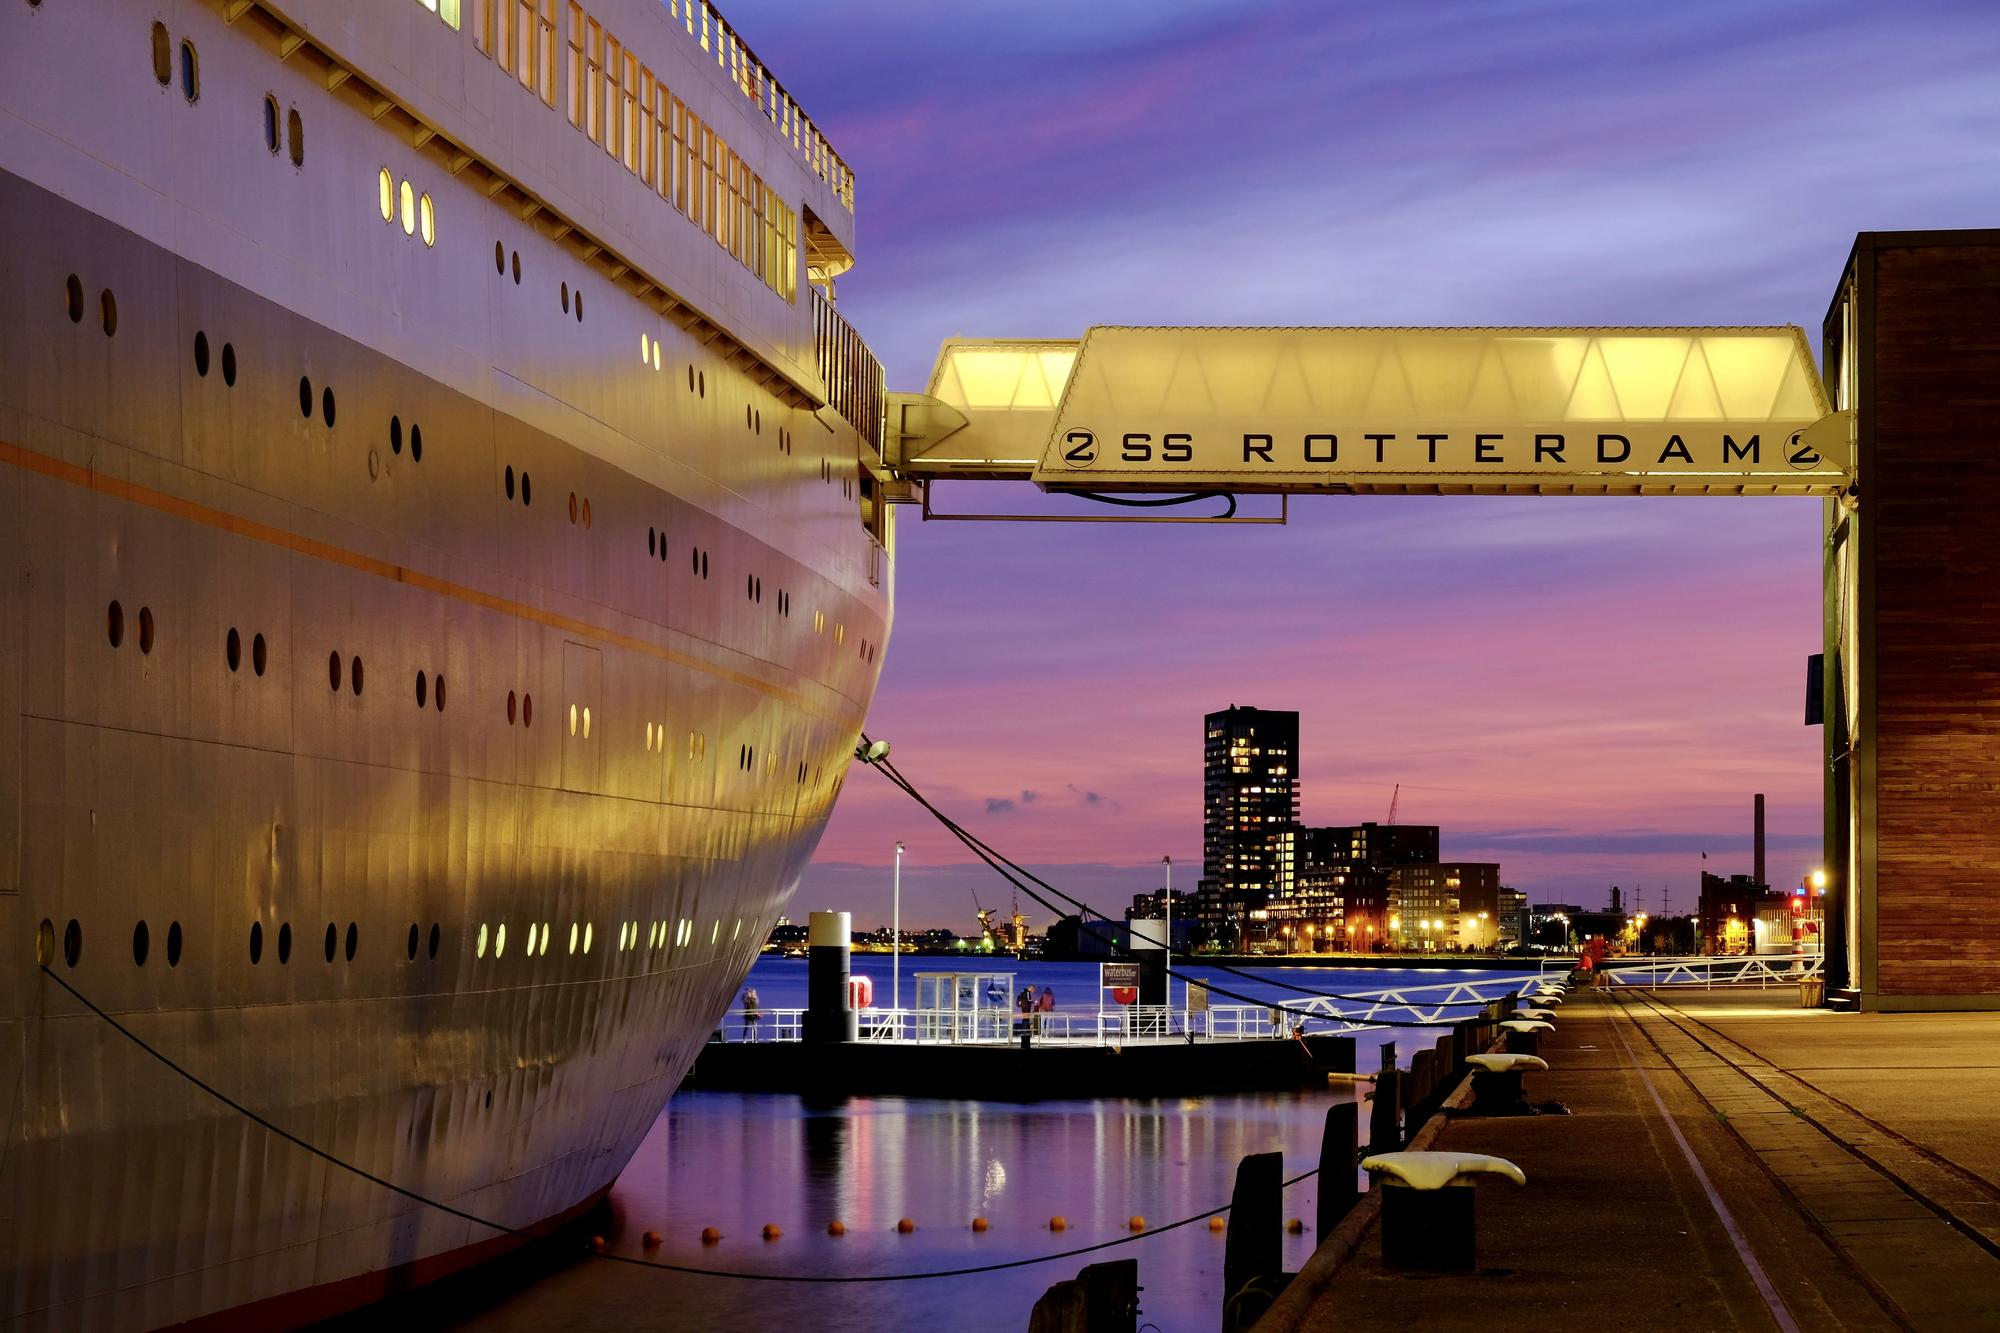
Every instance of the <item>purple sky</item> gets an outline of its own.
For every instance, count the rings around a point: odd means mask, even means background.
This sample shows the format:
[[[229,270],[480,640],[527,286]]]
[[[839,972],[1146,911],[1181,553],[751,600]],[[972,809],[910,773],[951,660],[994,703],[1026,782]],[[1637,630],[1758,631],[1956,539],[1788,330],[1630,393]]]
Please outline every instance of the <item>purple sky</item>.
[[[1235,324],[1801,324],[1814,333],[1856,230],[1993,225],[2000,213],[2000,8],[1988,3],[1286,5],[1125,0],[979,6],[738,0],[724,9],[858,171],[859,267],[840,284],[841,306],[887,363],[892,388],[922,389],[939,340],[950,335],[1076,337],[1092,322]],[[1802,500],[1378,498],[1300,501],[1287,529],[903,524],[896,624],[869,730],[892,741],[903,772],[1003,850],[1112,912],[1157,882],[1163,853],[1190,889],[1200,866],[1200,714],[1233,702],[1301,711],[1303,816],[1310,824],[1382,819],[1400,781],[1400,820],[1441,824],[1446,857],[1492,860],[1533,899],[1600,905],[1613,882],[1689,906],[1699,868],[1748,872],[1751,792],[1769,794],[1772,880],[1793,883],[1819,856],[1819,731],[1801,726],[1804,662],[1820,641],[1818,504]],[[879,777],[856,770],[793,908],[846,907],[863,926],[887,919],[890,849],[905,840],[905,923],[972,928],[972,897],[1005,907],[1004,887]],[[959,490],[941,504],[990,508],[1002,498]]]

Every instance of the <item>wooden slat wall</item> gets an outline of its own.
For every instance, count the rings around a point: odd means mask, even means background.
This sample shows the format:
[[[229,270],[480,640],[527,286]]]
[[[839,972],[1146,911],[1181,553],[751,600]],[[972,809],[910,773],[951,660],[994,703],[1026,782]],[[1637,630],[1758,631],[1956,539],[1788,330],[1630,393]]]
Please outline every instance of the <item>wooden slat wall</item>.
[[[1878,800],[1878,987],[1883,995],[2000,995],[2000,231],[1906,245],[1894,236],[1864,237],[1858,259],[1872,279],[1872,392],[1860,406],[1873,419],[1874,465],[1860,492],[1861,513],[1875,547]]]

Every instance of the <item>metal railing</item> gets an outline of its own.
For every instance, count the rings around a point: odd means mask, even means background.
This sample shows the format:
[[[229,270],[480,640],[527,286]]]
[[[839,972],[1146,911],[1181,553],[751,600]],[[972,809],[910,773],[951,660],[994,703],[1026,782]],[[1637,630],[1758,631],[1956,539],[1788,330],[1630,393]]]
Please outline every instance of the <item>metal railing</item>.
[[[867,345],[818,288],[811,288],[816,364],[827,391],[829,404],[861,434],[879,456],[882,451],[885,403],[883,368]]]
[[[1803,980],[1824,976],[1824,956],[1820,954],[1747,956],[1653,958],[1611,961],[1602,968],[1611,984],[1639,986],[1699,986],[1705,989],[1721,986],[1792,986]]]

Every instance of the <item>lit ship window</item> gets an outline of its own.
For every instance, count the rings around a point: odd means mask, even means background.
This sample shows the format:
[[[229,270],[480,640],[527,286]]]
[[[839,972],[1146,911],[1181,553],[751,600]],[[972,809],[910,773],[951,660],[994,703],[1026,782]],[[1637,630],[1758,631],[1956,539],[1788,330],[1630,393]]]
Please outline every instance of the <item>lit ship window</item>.
[[[477,933],[475,949],[476,957],[481,958],[485,956],[488,939],[488,926],[482,922]]]
[[[427,247],[434,246],[436,237],[434,207],[431,198],[426,191],[419,199],[419,225],[423,242]]]
[[[401,225],[406,235],[414,235],[416,228],[415,193],[410,182],[406,179],[400,183],[399,192]]]
[[[394,206],[395,184],[389,168],[385,166],[380,169],[378,177],[379,195],[379,205],[382,217],[385,222],[393,221],[394,214]]]

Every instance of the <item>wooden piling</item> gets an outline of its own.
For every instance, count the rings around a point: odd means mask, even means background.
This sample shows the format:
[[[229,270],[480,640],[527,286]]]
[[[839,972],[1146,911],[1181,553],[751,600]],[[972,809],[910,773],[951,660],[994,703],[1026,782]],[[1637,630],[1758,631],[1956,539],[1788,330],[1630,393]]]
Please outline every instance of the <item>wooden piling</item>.
[[[1403,1104],[1403,1073],[1395,1068],[1387,1068],[1377,1076],[1370,1115],[1369,1152],[1375,1154],[1397,1151],[1401,1148],[1401,1112]]]
[[[1238,1164],[1225,1241],[1223,1298],[1225,1303],[1253,1279],[1282,1271],[1282,1200],[1283,1158],[1280,1152],[1247,1155]]]
[[[1328,1108],[1323,1131],[1318,1173],[1316,1243],[1323,1243],[1331,1232],[1347,1215],[1359,1198],[1355,1175],[1358,1122],[1358,1105],[1352,1101],[1336,1103]]]
[[[1137,1259],[1122,1259],[1090,1265],[1081,1270],[1077,1278],[1054,1283],[1036,1303],[1031,1313],[1029,1333],[1136,1333],[1138,1302]]]

